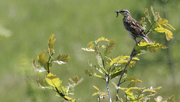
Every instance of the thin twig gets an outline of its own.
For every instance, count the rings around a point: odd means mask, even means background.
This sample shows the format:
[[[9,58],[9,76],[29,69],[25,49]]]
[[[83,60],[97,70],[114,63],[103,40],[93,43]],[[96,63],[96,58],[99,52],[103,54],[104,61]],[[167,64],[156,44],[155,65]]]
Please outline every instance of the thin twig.
[[[125,66],[121,74],[120,78],[118,82],[117,87],[119,87],[121,83],[122,77],[124,74],[125,70],[131,61],[134,55],[136,45],[135,45],[130,55],[130,59],[129,60]],[[118,101],[118,97],[116,95],[116,101]],[[118,88],[116,94],[118,94],[119,89]]]
[[[109,83],[109,77],[106,73],[106,86],[109,98],[109,102],[113,102],[112,101],[109,89],[108,85]]]
[[[148,35],[149,34],[151,29],[152,29],[152,27],[156,21],[154,21],[146,33]]]
[[[60,92],[59,91],[57,87],[55,87],[57,93],[66,100],[69,101],[70,101],[70,100],[66,98],[64,94]]]
[[[47,64],[47,69],[48,67],[47,72],[50,73],[50,69],[49,66],[50,68],[50,63],[52,56],[54,53],[53,53],[49,55],[48,63]]]

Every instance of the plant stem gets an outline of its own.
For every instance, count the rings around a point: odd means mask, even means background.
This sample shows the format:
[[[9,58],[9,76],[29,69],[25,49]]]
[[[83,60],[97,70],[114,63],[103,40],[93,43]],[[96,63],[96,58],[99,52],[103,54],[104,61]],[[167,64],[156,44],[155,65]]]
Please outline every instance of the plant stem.
[[[136,45],[135,45],[130,55],[130,59],[129,60],[125,66],[122,72],[118,82],[117,87],[119,87],[121,83],[122,76],[124,75],[125,70],[131,61],[133,56],[134,56],[135,49]],[[118,101],[118,96],[116,96],[116,101]],[[119,89],[118,88],[116,94],[118,94]]]
[[[109,102],[113,102],[112,101],[110,94],[109,87],[108,88],[109,81],[109,77],[106,73],[106,86],[109,98]]]
[[[64,94],[60,92],[59,91],[57,87],[55,87],[57,93],[66,100],[69,101],[70,101],[70,100],[66,98]]]
[[[48,63],[47,64],[47,69],[48,67],[47,72],[50,73],[50,68],[49,67],[52,55],[53,55],[53,53],[49,55]]]

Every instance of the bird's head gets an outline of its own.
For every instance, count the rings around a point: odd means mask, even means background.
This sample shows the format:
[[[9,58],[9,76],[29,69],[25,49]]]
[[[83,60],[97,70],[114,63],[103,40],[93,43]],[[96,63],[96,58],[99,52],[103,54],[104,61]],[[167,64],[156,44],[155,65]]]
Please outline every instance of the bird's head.
[[[124,17],[125,15],[125,17],[130,15],[130,13],[127,9],[124,9],[116,11],[117,15],[118,18],[118,14],[121,13]]]

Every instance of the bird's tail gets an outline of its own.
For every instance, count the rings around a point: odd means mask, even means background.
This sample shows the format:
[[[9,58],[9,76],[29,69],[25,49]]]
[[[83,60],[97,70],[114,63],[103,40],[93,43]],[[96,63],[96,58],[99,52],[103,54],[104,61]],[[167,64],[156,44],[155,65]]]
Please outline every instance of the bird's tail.
[[[149,36],[144,36],[143,39],[147,42],[153,44],[153,42],[147,37]]]

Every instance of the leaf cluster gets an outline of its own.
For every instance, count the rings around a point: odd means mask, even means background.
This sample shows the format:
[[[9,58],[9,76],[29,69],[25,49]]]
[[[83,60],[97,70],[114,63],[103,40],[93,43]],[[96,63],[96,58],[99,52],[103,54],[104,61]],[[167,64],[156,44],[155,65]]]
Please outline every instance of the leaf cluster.
[[[91,76],[95,76],[96,77],[104,80],[106,79],[105,76],[108,75],[109,79],[109,80],[114,78],[118,76],[119,76],[122,71],[122,69],[128,61],[130,57],[131,56],[119,56],[115,58],[111,57],[113,56],[108,56],[112,51],[115,45],[116,44],[114,40],[109,40],[106,38],[102,37],[94,41],[92,41],[88,44],[88,48],[82,48],[83,51],[92,52],[95,54],[97,62],[97,64],[92,64],[89,60],[89,64],[91,68],[90,70],[86,70],[85,73]],[[134,61],[136,60],[140,60],[136,57],[132,59],[135,60],[133,61],[129,64],[129,68],[130,67],[134,66],[136,62]]]
[[[171,25],[168,23],[168,20],[160,17],[159,12],[154,12],[154,10],[152,6],[149,8],[151,9],[151,13],[153,17],[150,16],[149,11],[148,9],[145,9],[145,13],[144,11],[145,17],[142,17],[142,19],[140,23],[145,29],[147,22],[146,24],[145,19],[146,17],[149,23],[150,23],[151,27],[147,32],[147,34],[148,34],[153,31],[155,31],[159,33],[164,33],[166,37],[166,38],[168,41],[172,39],[173,37],[172,29],[173,30],[175,30],[175,28]]]
[[[133,82],[135,83],[135,81],[131,80],[127,88],[118,87],[113,83],[115,87],[123,91],[124,91],[125,95],[123,99],[123,97],[120,97],[117,95],[119,99],[119,101],[117,102],[128,102],[126,101],[131,102],[148,102],[153,100],[153,97],[155,97],[156,93],[157,95],[157,90],[161,89],[162,87],[160,86],[156,88],[153,88],[152,86],[149,88],[144,88],[146,87],[140,88],[141,87],[136,87],[135,84],[132,83]],[[154,98],[154,99],[155,102],[174,102],[174,96],[169,97],[168,99],[163,101],[161,96],[156,97],[158,98]]]
[[[135,47],[135,52],[134,50],[135,55],[140,55],[144,52],[143,51],[155,52],[154,53],[159,50],[162,49],[167,49],[167,47],[162,45],[163,44],[155,43],[154,41],[154,44],[151,44],[144,41],[140,41],[142,42],[140,43]]]
[[[59,96],[63,98],[63,99],[68,101],[75,102],[76,100],[77,99],[73,99],[68,95],[73,95],[72,91],[73,91],[75,86],[79,84],[84,79],[79,79],[79,77],[77,76],[70,78],[69,79],[70,83],[68,83],[68,86],[63,86],[62,84],[62,80],[59,79],[61,78],[56,77],[56,75],[51,72],[52,67],[53,63],[58,63],[60,65],[65,64],[69,61],[70,57],[66,54],[60,54],[56,57],[53,57],[53,55],[55,54],[54,45],[54,41],[55,43],[56,39],[54,39],[54,34],[52,34],[49,39],[48,42],[48,50],[45,50],[45,53],[41,53],[37,56],[38,62],[38,64],[34,63],[36,62],[35,59],[32,61],[32,65],[36,73],[37,72],[45,72],[46,70],[47,74],[45,75],[45,79],[38,78],[38,82],[37,80],[39,86],[44,89],[50,89],[55,91],[58,97]],[[46,57],[47,56],[49,57]]]
[[[89,62],[90,69],[86,70],[85,69],[85,73],[89,75],[89,76],[93,76],[103,80],[108,84],[110,80],[111,80],[119,76],[122,72],[124,67],[128,62],[128,61],[130,58],[130,56],[119,56],[114,58],[111,56],[108,55],[112,52],[113,48],[114,50],[115,44],[116,44],[114,40],[110,40],[106,38],[102,37],[98,39],[89,43],[87,48],[82,48],[83,51],[88,51],[86,52],[94,53],[96,58],[97,64],[94,64],[89,61],[88,64]],[[104,99],[104,97],[107,95],[101,92],[100,92],[98,88],[94,88],[99,91],[97,92],[95,92],[94,95],[98,95],[98,97],[102,96],[103,98],[97,98],[100,99]],[[137,57],[133,57],[133,58],[128,67],[133,67],[135,64],[139,59]],[[124,72],[127,73],[127,70]]]

